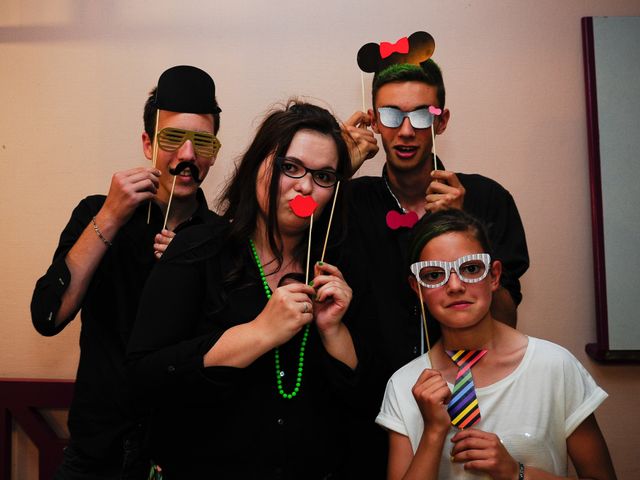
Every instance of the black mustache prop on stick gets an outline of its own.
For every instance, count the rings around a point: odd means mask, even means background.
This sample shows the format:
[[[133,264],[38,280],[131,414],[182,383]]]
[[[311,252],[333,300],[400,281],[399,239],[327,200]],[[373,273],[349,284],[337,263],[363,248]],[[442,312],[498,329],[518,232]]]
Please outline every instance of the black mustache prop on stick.
[[[199,177],[199,169],[194,163],[186,161],[181,161],[174,169],[170,168],[169,171],[172,175],[176,176],[182,173],[183,171],[188,169],[193,180],[199,185],[202,181]]]
[[[182,161],[174,168],[170,168],[169,171],[170,174],[174,175],[171,192],[168,203],[163,226],[163,230],[165,229],[167,223],[176,181],[177,176],[181,174],[185,170],[189,170],[190,175],[193,179],[195,183],[199,185],[202,181],[198,167],[194,163],[187,161]]]

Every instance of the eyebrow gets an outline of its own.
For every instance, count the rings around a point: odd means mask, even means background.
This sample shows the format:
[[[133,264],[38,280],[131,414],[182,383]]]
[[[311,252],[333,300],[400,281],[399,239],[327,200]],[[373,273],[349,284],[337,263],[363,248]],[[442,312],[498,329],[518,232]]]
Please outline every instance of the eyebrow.
[[[284,158],[284,159],[308,168],[304,163],[304,162],[296,157],[288,156],[284,155],[286,156],[281,157]],[[318,169],[313,169],[311,170],[318,171],[327,171],[335,173],[337,171],[336,168],[329,166],[325,166],[327,167],[322,167]]]
[[[393,108],[403,112],[411,112],[422,109],[427,109],[427,111],[430,106],[436,106],[434,105],[430,105],[424,104],[426,105],[421,105],[417,106],[412,110],[410,110],[406,111],[399,107],[400,106],[392,105],[380,105],[376,108]]]
[[[184,128],[172,126],[165,126],[162,128],[158,130],[160,131],[166,128],[169,128],[177,130],[181,130],[187,132],[192,132],[205,134],[210,135],[215,135],[212,130],[211,132],[204,130],[192,130]]]

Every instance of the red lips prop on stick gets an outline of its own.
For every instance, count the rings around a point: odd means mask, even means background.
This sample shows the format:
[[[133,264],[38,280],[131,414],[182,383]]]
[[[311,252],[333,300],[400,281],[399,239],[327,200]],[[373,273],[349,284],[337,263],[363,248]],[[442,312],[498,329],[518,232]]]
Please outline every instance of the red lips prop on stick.
[[[304,218],[310,217],[309,234],[306,269],[305,284],[309,284],[309,263],[312,232],[313,218],[313,214],[318,205],[311,196],[306,196],[298,195],[288,203],[289,204],[294,214],[299,217]]]
[[[289,202],[290,206],[292,210],[295,215],[302,218],[306,218],[312,216],[314,212],[318,205],[311,196],[306,196],[298,195]]]
[[[387,212],[386,219],[387,226],[393,230],[396,230],[402,227],[411,228],[419,221],[418,216],[415,211],[410,211],[405,214],[400,213],[394,210]]]

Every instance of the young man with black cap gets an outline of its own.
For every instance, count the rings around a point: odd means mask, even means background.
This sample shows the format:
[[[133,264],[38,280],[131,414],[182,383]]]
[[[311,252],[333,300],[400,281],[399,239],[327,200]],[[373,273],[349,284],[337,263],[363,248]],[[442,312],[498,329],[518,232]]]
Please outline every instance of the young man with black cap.
[[[165,71],[147,100],[144,113],[145,128],[142,138],[144,155],[155,164],[114,173],[107,197],[95,194],[79,202],[62,234],[52,264],[36,285],[31,304],[32,320],[37,331],[46,336],[57,335],[81,311],[80,357],[73,400],[68,421],[71,439],[55,479],[103,479],[146,478],[150,463],[141,452],[140,445],[144,424],[136,412],[125,377],[124,361],[127,342],[136,314],[139,297],[149,273],[176,233],[191,225],[219,221],[217,216],[209,210],[203,193],[198,186],[215,160],[220,145],[215,135],[219,128],[220,109],[216,100],[214,80],[204,71],[190,66],[176,66]],[[178,173],[175,168],[183,163],[196,166]]]

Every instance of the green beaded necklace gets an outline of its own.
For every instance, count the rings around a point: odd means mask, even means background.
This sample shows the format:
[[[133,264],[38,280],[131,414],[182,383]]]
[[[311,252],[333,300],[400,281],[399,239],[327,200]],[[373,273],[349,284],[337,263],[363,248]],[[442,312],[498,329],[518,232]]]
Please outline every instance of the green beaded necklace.
[[[285,399],[291,399],[298,395],[301,385],[303,372],[305,351],[310,327],[308,323],[304,329],[303,336],[300,348],[295,388],[289,393],[285,393],[283,386],[282,379],[284,372],[281,367],[279,349],[277,346],[274,351],[276,375],[276,384],[279,394]],[[260,259],[253,240],[249,239],[250,246],[254,259],[259,270],[260,276],[267,299],[271,298],[272,293],[267,281]]]

